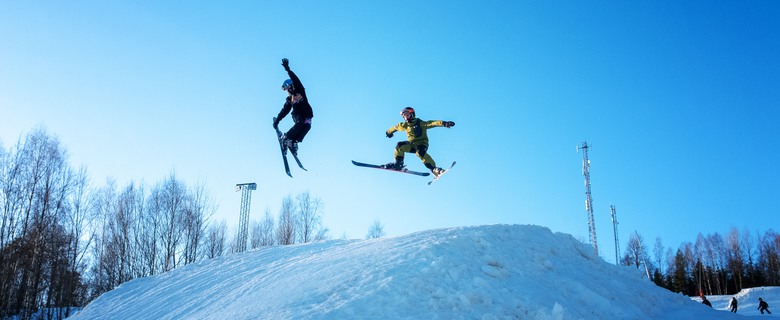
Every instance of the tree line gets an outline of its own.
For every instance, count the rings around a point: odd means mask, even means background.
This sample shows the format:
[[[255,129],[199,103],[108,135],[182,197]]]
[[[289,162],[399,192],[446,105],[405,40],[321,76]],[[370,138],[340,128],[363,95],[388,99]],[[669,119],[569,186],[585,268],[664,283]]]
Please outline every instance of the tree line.
[[[699,234],[695,242],[684,242],[676,250],[664,247],[660,238],[656,238],[651,256],[642,238],[638,233],[632,234],[620,262],[623,266],[634,266],[643,270],[654,283],[669,290],[691,296],[700,295],[729,295],[734,294],[745,288],[780,285],[780,234],[771,229],[761,233],[745,229],[741,231],[733,226],[725,237],[717,233],[705,235]]]
[[[0,317],[63,319],[73,313],[72,307],[82,307],[103,293],[136,278],[159,274],[194,262],[245,250],[236,247],[237,237],[229,235],[226,221],[211,221],[218,207],[203,185],[187,185],[173,173],[151,186],[131,182],[122,187],[110,178],[101,187],[92,184],[85,168],[74,169],[69,165],[67,151],[57,138],[41,127],[29,133],[14,146],[7,149],[0,145]],[[322,225],[322,202],[307,192],[283,200],[277,222],[268,210],[260,221],[251,221],[251,248],[311,242],[328,238],[328,229]]]

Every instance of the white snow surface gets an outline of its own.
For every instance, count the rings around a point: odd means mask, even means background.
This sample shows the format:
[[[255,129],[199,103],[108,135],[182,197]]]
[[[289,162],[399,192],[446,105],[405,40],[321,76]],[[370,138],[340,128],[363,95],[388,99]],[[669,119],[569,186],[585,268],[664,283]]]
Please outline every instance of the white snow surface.
[[[775,317],[758,315],[757,297],[762,296],[771,306],[780,305],[778,288],[758,288],[739,293],[740,313],[734,314],[726,311],[730,296],[708,297],[715,308],[706,307],[694,299],[657,287],[648,280],[642,270],[609,264],[596,255],[590,245],[581,243],[568,234],[554,233],[544,227],[528,225],[491,225],[431,230],[402,236],[365,240],[334,240],[298,245],[269,247],[192,264],[159,275],[136,279],[100,296],[70,319],[737,319]]]

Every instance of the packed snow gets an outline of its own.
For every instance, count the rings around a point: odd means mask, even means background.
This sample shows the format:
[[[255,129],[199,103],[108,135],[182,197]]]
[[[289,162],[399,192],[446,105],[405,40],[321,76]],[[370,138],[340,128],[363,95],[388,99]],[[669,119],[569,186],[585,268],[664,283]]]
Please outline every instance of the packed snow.
[[[757,313],[757,297],[762,296],[771,306],[780,305],[778,288],[756,288],[738,293],[740,309],[737,315],[727,311],[729,296],[709,297],[713,308],[703,305],[697,300],[657,287],[648,280],[642,270],[609,264],[596,255],[589,244],[584,244],[567,234],[555,233],[544,227],[525,225],[491,225],[431,230],[402,236],[365,240],[334,240],[298,245],[269,247],[192,264],[160,275],[130,281],[96,299],[70,319],[743,319],[774,317]]]

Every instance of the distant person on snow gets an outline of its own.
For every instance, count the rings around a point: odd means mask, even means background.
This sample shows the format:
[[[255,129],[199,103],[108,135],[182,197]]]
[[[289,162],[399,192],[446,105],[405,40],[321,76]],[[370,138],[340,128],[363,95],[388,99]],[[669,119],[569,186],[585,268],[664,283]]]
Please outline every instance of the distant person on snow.
[[[436,120],[426,121],[416,118],[415,110],[409,106],[400,111],[400,115],[406,120],[390,128],[386,132],[387,138],[392,138],[395,131],[404,131],[407,135],[407,141],[398,142],[394,150],[395,161],[382,166],[385,168],[396,170],[402,170],[404,167],[404,159],[405,153],[414,153],[422,160],[424,164],[432,173],[436,178],[446,170],[437,167],[435,162],[427,152],[429,144],[427,129],[435,127],[443,127],[450,128],[454,126],[455,122]]]
[[[729,307],[731,312],[736,313],[737,311],[737,307],[738,303],[735,297],[732,297],[730,303],[729,302]]]
[[[759,299],[758,298],[759,302],[758,308],[762,315],[763,315],[765,310],[768,314],[773,314],[769,311],[768,306],[768,304],[760,298]]]
[[[282,65],[290,78],[284,81],[281,88],[289,94],[281,110],[273,123],[273,127],[277,129],[280,121],[284,118],[292,111],[292,118],[295,124],[280,138],[283,145],[294,154],[297,154],[298,147],[298,143],[302,142],[304,138],[311,128],[311,124],[313,116],[312,108],[308,100],[305,89],[300,80],[293,71],[289,68],[289,60],[286,58],[282,58]]]
[[[711,302],[705,297],[707,296],[702,296],[702,304],[704,304],[710,307],[712,307]]]

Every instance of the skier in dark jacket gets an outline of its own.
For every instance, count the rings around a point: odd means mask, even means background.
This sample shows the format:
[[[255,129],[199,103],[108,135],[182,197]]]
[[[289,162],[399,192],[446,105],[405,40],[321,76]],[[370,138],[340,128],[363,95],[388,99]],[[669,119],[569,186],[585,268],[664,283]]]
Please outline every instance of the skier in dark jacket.
[[[731,301],[730,302],[729,307],[731,312],[736,313],[738,308],[738,303],[735,297],[732,297]]]
[[[702,296],[702,303],[710,307],[712,307],[711,302],[705,297],[707,296]]]
[[[284,146],[294,154],[297,154],[298,143],[302,141],[311,128],[311,124],[313,116],[312,108],[308,100],[305,89],[300,80],[293,71],[290,70],[288,58],[282,58],[282,65],[289,75],[289,79],[285,80],[282,86],[282,90],[286,91],[289,95],[286,99],[283,107],[273,123],[273,127],[278,129],[279,122],[284,118],[292,111],[292,117],[294,124],[280,139]]]
[[[768,304],[760,298],[759,299],[759,303],[758,308],[762,315],[763,315],[765,310],[768,314],[773,314],[769,311],[768,306]]]

